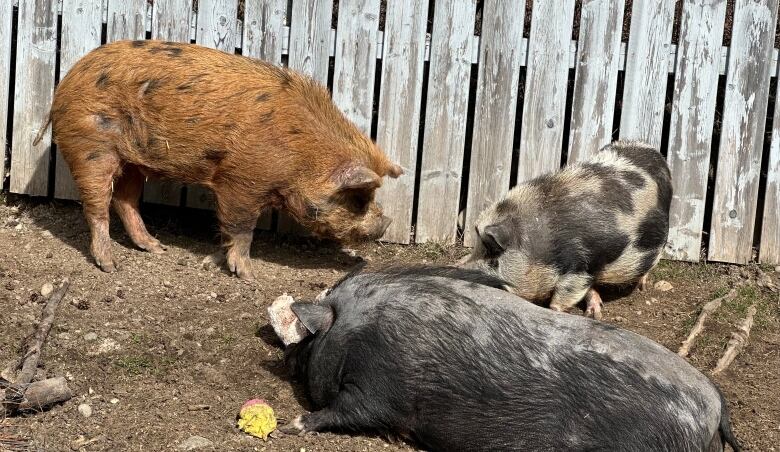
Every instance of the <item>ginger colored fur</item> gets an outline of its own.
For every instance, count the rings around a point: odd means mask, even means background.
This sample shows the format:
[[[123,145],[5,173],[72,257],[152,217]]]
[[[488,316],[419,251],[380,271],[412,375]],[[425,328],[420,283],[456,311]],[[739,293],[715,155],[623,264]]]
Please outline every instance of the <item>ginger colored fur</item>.
[[[69,166],[80,191],[86,216],[93,233],[93,253],[103,270],[113,270],[108,234],[108,205],[113,192],[115,208],[137,246],[153,251],[161,251],[160,244],[147,233],[137,209],[144,177],[163,178],[207,187],[214,191],[230,267],[242,276],[248,275],[248,254],[252,231],[261,212],[268,207],[283,209],[317,234],[342,239],[378,238],[389,223],[372,199],[384,176],[398,177],[403,171],[387,159],[383,152],[338,110],[324,87],[296,72],[251,59],[195,45],[156,41],[123,41],[101,46],[82,58],[58,85],[51,111],[54,140]]]

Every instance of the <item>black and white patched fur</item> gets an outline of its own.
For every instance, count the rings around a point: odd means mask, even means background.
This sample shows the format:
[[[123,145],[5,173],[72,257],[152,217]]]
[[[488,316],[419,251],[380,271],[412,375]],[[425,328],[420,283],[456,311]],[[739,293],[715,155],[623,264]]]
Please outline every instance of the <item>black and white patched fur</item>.
[[[601,300],[592,287],[596,285],[644,285],[646,276],[658,261],[668,235],[669,210],[672,194],[670,171],[664,158],[656,149],[640,142],[618,141],[604,147],[591,160],[570,165],[557,172],[541,176],[511,189],[506,198],[482,212],[475,226],[475,246],[464,266],[482,270],[510,282],[518,295],[535,302],[550,302],[550,308],[566,311],[584,299],[588,300],[588,314],[600,318]]]
[[[725,441],[739,448],[731,432],[726,402],[715,385],[685,360],[651,340],[606,324],[541,308],[499,288],[505,283],[476,270],[418,267],[355,274],[338,284],[317,304],[295,302],[291,308],[313,334],[286,349],[287,363],[303,384],[314,411],[299,417],[286,426],[287,431],[341,431],[406,437],[431,451],[555,451],[578,450],[684,451],[721,451]]]

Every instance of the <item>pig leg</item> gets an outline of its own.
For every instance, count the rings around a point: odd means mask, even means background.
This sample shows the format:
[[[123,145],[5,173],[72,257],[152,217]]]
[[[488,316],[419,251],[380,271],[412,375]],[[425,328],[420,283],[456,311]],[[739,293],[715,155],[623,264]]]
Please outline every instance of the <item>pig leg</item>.
[[[639,280],[637,286],[640,291],[644,291],[647,287],[648,281],[648,274],[644,274]]]
[[[116,181],[114,185],[113,204],[115,210],[122,221],[126,231],[135,245],[144,250],[158,254],[164,252],[164,248],[159,241],[149,234],[140,215],[139,208],[139,202],[143,189],[144,177],[135,165],[124,165],[122,174]]]
[[[587,296],[587,301],[586,316],[594,318],[596,320],[602,320],[602,312],[603,302],[599,294],[595,289],[591,288]]]
[[[82,204],[86,219],[91,231],[91,253],[99,267],[106,272],[115,272],[116,268],[111,251],[111,241],[109,233],[109,207],[112,195],[112,184],[114,175],[119,171],[119,159],[114,153],[106,152],[97,154],[99,156],[88,162],[68,162],[74,173],[74,180],[79,189]],[[74,155],[63,151],[63,155]],[[94,151],[88,157],[98,152]]]
[[[219,219],[223,246],[226,251],[226,258],[229,270],[242,279],[253,279],[250,257],[250,249],[254,231],[261,209],[254,206],[248,209],[246,204],[241,204],[242,200],[246,202],[245,197],[228,191],[220,190],[215,190],[217,202],[217,215]]]
[[[551,309],[562,312],[566,312],[579,303],[588,293],[592,284],[592,277],[586,273],[571,273],[562,275],[559,279],[555,287],[555,291],[550,304]]]
[[[348,389],[342,389],[331,403],[324,409],[299,416],[282,430],[286,433],[319,432],[331,430],[337,430],[358,431],[378,428],[382,425],[381,418],[375,414]]]

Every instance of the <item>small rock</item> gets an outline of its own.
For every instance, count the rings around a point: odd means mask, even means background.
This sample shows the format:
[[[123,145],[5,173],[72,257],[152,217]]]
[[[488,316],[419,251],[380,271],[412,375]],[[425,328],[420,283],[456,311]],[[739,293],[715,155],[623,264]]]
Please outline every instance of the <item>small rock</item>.
[[[172,287],[172,283],[170,281],[166,280],[163,281],[163,286],[168,288]]]
[[[214,299],[218,296],[217,295],[215,292],[211,292],[209,295],[210,298]]]
[[[215,329],[214,327],[210,327],[206,329],[205,332],[206,335],[209,336],[213,335],[215,333]]]
[[[119,401],[120,400],[116,398],[112,398],[110,401],[111,404],[117,404]]]
[[[178,265],[182,266],[186,266],[187,264],[187,263],[185,259],[179,259],[177,262]]]
[[[185,440],[180,443],[177,447],[177,449],[187,451],[196,450],[200,449],[213,447],[214,443],[206,438],[199,436],[191,436]]]
[[[45,283],[42,287],[40,291],[40,294],[44,297],[49,297],[53,291],[54,289],[53,284],[49,283]]]
[[[46,253],[45,258],[49,259],[53,258],[53,253],[50,251]]]
[[[88,418],[92,415],[92,410],[91,406],[85,403],[83,403],[78,406],[78,411],[83,417]]]
[[[84,335],[84,340],[90,342],[96,340],[98,336],[97,335],[95,332],[91,332]]]
[[[51,232],[47,230],[43,230],[45,231],[41,232],[41,236],[45,238],[50,238],[53,236]]]
[[[624,317],[620,316],[615,316],[613,320],[618,323],[622,323],[626,321],[626,319]]]
[[[240,314],[239,318],[240,320],[244,320],[253,318],[253,315],[247,312],[244,312]]]
[[[667,281],[663,280],[659,280],[654,284],[654,288],[659,291],[664,292],[671,290],[673,288],[672,284]]]
[[[352,258],[357,257],[357,251],[353,249],[347,248],[343,248],[341,251],[345,254]]]
[[[73,381],[74,379],[74,377],[72,373],[66,370],[65,377],[68,381]]]

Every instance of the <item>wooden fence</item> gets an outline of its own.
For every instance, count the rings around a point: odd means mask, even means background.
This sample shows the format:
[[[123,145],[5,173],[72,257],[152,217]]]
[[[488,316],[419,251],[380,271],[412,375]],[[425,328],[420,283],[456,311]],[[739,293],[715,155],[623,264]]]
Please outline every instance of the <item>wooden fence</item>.
[[[341,0],[249,0],[240,12],[239,0],[198,0],[196,13],[190,0],[0,0],[0,141],[6,151],[0,166],[3,175],[10,156],[10,192],[72,199],[78,197],[65,164],[52,153],[49,133],[37,147],[31,142],[45,119],[56,83],[81,55],[107,41],[148,38],[190,42],[287,65],[330,85],[334,101],[365,133],[372,134],[387,153],[407,170],[404,178],[386,181],[378,196],[394,221],[385,238],[394,242],[456,241],[460,232],[471,230],[480,211],[503,196],[512,185],[587,157],[614,138],[641,139],[660,147],[668,157],[675,185],[667,258],[696,261],[703,257],[716,261],[780,263],[780,96],[774,96],[778,77],[777,51],[774,47],[778,0],[635,0],[626,6],[622,0],[533,0],[530,22],[522,0]],[[184,191],[174,182],[148,184],[143,197],[149,202],[209,208],[209,195],[194,186]],[[624,40],[623,29],[630,12],[630,35]],[[335,5],[339,7],[334,29],[331,18]],[[732,37],[724,47],[724,33]]]

